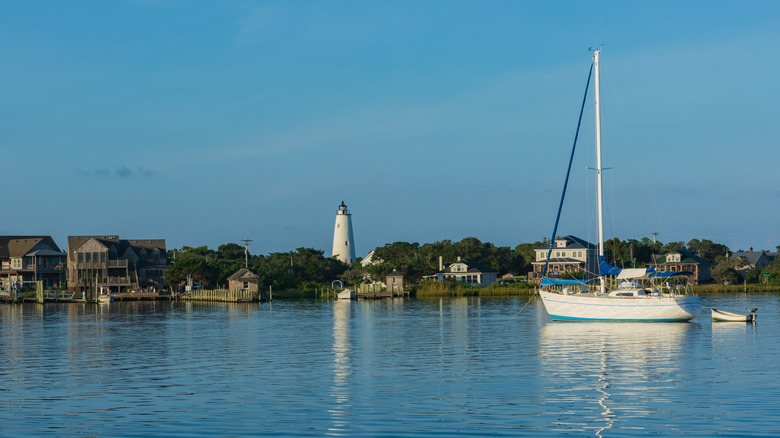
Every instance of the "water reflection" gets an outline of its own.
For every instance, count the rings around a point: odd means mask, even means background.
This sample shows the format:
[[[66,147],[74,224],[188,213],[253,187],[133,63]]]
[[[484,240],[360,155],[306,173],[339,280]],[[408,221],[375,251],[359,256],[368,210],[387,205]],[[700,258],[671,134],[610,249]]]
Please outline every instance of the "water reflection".
[[[558,405],[568,407],[559,417],[561,429],[580,428],[593,431],[597,437],[622,422],[622,428],[631,427],[632,419],[650,416],[669,408],[663,404],[670,397],[669,392],[683,374],[681,357],[686,345],[686,338],[694,328],[694,324],[681,323],[667,324],[627,323],[547,323],[541,328],[539,355],[542,373],[548,375],[551,381],[558,382],[551,392]]]
[[[331,417],[331,425],[328,430],[328,435],[343,435],[348,431],[347,424],[351,399],[348,379],[352,373],[350,361],[351,347],[349,332],[349,319],[352,302],[344,300],[336,300],[333,304],[333,341],[332,345],[333,363],[333,382],[331,386],[331,394],[334,402],[328,411]]]

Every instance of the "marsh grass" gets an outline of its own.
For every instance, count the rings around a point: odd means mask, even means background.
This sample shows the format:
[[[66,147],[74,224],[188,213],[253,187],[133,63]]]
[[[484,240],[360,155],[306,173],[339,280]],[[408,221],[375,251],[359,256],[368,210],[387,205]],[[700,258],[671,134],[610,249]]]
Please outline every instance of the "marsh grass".
[[[492,296],[524,296],[533,294],[537,285],[533,283],[514,283],[506,285],[502,285],[498,283],[494,283],[487,287],[479,286],[473,286],[466,283],[451,281],[440,282],[433,280],[424,280],[413,289],[413,295],[419,298],[442,297]]]

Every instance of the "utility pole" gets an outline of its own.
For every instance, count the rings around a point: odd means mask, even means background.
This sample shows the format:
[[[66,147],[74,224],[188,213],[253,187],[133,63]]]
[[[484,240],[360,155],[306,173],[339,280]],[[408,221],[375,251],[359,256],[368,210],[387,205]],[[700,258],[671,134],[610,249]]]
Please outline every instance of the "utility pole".
[[[252,242],[252,240],[251,240],[247,238],[240,240],[245,243],[245,268],[248,268],[248,247],[250,242]]]

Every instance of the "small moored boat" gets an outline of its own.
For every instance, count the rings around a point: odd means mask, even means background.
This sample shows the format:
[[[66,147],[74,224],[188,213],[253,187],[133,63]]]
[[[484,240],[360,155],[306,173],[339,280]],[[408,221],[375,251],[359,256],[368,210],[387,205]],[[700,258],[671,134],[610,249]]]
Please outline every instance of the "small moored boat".
[[[339,292],[338,291],[337,298],[340,300],[351,300],[356,298],[356,293],[354,290],[346,289],[345,289]]]
[[[755,322],[755,313],[757,309],[748,309],[752,313],[749,315],[745,315],[737,313],[711,308],[712,316],[713,321],[725,322]]]

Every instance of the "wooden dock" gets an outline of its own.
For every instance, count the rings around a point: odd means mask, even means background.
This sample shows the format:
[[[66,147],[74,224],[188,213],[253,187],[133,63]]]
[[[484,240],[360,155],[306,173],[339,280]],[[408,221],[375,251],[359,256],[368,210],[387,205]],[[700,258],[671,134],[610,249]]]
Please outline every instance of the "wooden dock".
[[[409,292],[397,292],[393,293],[389,291],[383,290],[375,292],[374,291],[362,292],[358,292],[356,295],[358,299],[375,299],[398,298],[409,297]]]
[[[257,291],[217,289],[215,290],[196,290],[177,295],[175,299],[189,301],[205,301],[228,302],[249,302],[268,301],[268,295]]]

